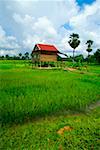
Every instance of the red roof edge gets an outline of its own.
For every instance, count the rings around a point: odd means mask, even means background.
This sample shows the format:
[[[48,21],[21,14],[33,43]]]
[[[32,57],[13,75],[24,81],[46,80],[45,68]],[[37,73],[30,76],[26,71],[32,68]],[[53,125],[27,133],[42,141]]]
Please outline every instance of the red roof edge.
[[[35,47],[36,45],[39,49],[40,50],[44,50],[47,51],[45,50],[50,51],[58,52],[58,50],[54,45],[46,44],[36,44]]]

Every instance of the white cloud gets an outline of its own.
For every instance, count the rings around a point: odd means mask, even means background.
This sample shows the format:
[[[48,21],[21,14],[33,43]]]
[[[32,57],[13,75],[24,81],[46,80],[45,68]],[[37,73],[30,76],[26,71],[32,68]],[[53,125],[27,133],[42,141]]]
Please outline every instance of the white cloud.
[[[16,50],[8,50],[0,49],[0,54],[1,56],[5,55],[9,55],[8,54],[12,56],[19,54],[18,53],[18,51]]]
[[[53,25],[50,20],[46,17],[45,16],[43,17],[38,18],[37,22],[35,22],[33,26],[33,30],[40,34],[41,33],[49,37],[51,36],[55,37],[57,34],[56,30],[54,29]]]
[[[2,55],[9,53],[7,54],[11,53],[9,54],[15,54],[15,52],[19,50],[20,47],[18,43],[17,42],[16,38],[13,36],[6,36],[6,33],[3,29],[1,25],[0,28],[0,55],[4,54]]]
[[[0,39],[1,41],[3,37],[4,39],[5,33],[5,32],[0,25]]]
[[[86,50],[86,40],[90,39],[94,41],[94,51],[98,48],[100,47],[100,41],[99,43],[100,35],[100,22],[99,24],[100,16],[100,0],[96,0],[92,5],[85,5],[83,10],[79,11],[79,7],[76,2],[75,0],[59,0],[55,1],[51,0],[24,0],[26,1],[20,0],[10,0],[3,4],[6,5],[5,11],[7,11],[8,16],[7,14],[6,16],[4,12],[0,14],[4,14],[3,15],[1,22],[5,22],[5,24],[1,25],[6,29],[7,27],[6,33],[0,26],[0,31],[1,45],[2,45],[9,48],[16,48],[20,46],[23,51],[27,49],[30,53],[35,43],[47,43],[54,44],[62,51],[67,52],[72,50],[68,43],[69,37],[70,34],[74,32],[79,33],[81,42],[80,46],[76,49],[76,51],[81,53],[81,52],[85,55],[87,55]],[[11,35],[7,35],[8,25],[11,31],[12,29],[12,33]],[[65,24],[70,26],[66,30],[63,26]]]
[[[30,17],[32,16],[26,14],[23,18],[20,14],[15,13],[14,12],[13,17],[16,23],[18,23],[25,26],[30,25],[32,25],[34,22],[34,17]]]
[[[42,42],[40,43],[44,42],[42,43],[49,42],[47,43],[51,42],[54,42],[54,40],[57,40],[57,32],[53,25],[53,24],[46,16],[40,17],[37,19],[34,18],[28,15],[26,15],[22,17],[22,16],[18,14],[14,14],[13,17],[17,24],[18,23],[24,30],[22,34],[23,38],[22,42],[23,46],[23,47],[30,50],[31,49],[32,51],[33,45],[33,44]]]

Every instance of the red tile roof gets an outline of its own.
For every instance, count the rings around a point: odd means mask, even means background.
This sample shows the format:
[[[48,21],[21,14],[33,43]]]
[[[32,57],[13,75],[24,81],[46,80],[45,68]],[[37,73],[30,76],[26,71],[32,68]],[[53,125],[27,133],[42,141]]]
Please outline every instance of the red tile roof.
[[[47,51],[51,51],[58,52],[57,48],[55,46],[47,44],[36,44],[36,45],[40,50]]]

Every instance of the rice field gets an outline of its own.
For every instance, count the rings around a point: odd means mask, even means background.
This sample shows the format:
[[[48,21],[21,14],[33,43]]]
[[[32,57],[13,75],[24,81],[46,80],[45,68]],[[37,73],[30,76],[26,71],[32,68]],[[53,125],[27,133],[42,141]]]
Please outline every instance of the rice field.
[[[90,65],[87,70],[84,67],[80,69],[82,70],[70,71],[62,68],[58,69],[57,68],[49,70],[32,69],[31,64],[27,61],[8,61],[4,60],[0,62],[0,128],[0,149],[7,150],[20,150],[18,149],[27,150],[78,150],[82,149],[91,150],[98,150],[100,146],[100,142],[99,140],[100,134],[99,130],[100,118],[100,107],[97,102],[100,100],[100,66]],[[68,63],[66,63],[66,67],[71,65]]]
[[[71,72],[66,70],[64,71],[63,69],[57,70],[45,70],[33,69],[29,66],[25,64],[23,63],[25,62],[15,61],[15,63],[14,63],[10,61],[1,61],[0,64],[0,115],[0,119],[2,124],[22,123],[25,121],[33,119],[37,117],[40,117],[49,116],[58,112],[62,112],[70,110],[75,112],[76,111],[84,112],[87,107],[92,103],[94,103],[100,99],[100,82],[99,78],[100,68],[99,66],[90,66],[90,69],[88,73],[75,72]],[[94,72],[90,70],[93,70],[94,67]]]

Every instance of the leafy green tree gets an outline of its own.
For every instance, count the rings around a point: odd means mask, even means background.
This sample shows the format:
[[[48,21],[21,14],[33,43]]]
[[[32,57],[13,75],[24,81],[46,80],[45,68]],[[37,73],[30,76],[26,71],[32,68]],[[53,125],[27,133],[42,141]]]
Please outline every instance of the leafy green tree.
[[[22,60],[25,60],[26,59],[25,56],[22,56]]]
[[[0,59],[3,60],[4,59],[4,55],[2,55],[1,57],[0,55]]]
[[[75,50],[79,45],[80,44],[79,35],[75,33],[71,34],[69,38],[71,39],[68,41],[69,45],[73,48],[73,63],[74,61],[74,56]]]
[[[94,57],[95,57],[97,62],[100,63],[100,49],[96,49],[98,50],[94,53]]]
[[[22,53],[19,53],[19,56],[21,60],[22,58]]]
[[[25,59],[29,59],[29,53],[27,52],[23,55],[25,55]]]
[[[92,40],[88,40],[86,43],[87,47],[86,51],[88,52],[88,58],[89,56],[89,55],[92,50],[93,41]]]
[[[7,54],[6,56],[5,54],[5,58],[8,59],[11,57]]]
[[[82,54],[75,56],[75,61],[77,62],[81,62],[81,64],[84,60],[84,58]]]

